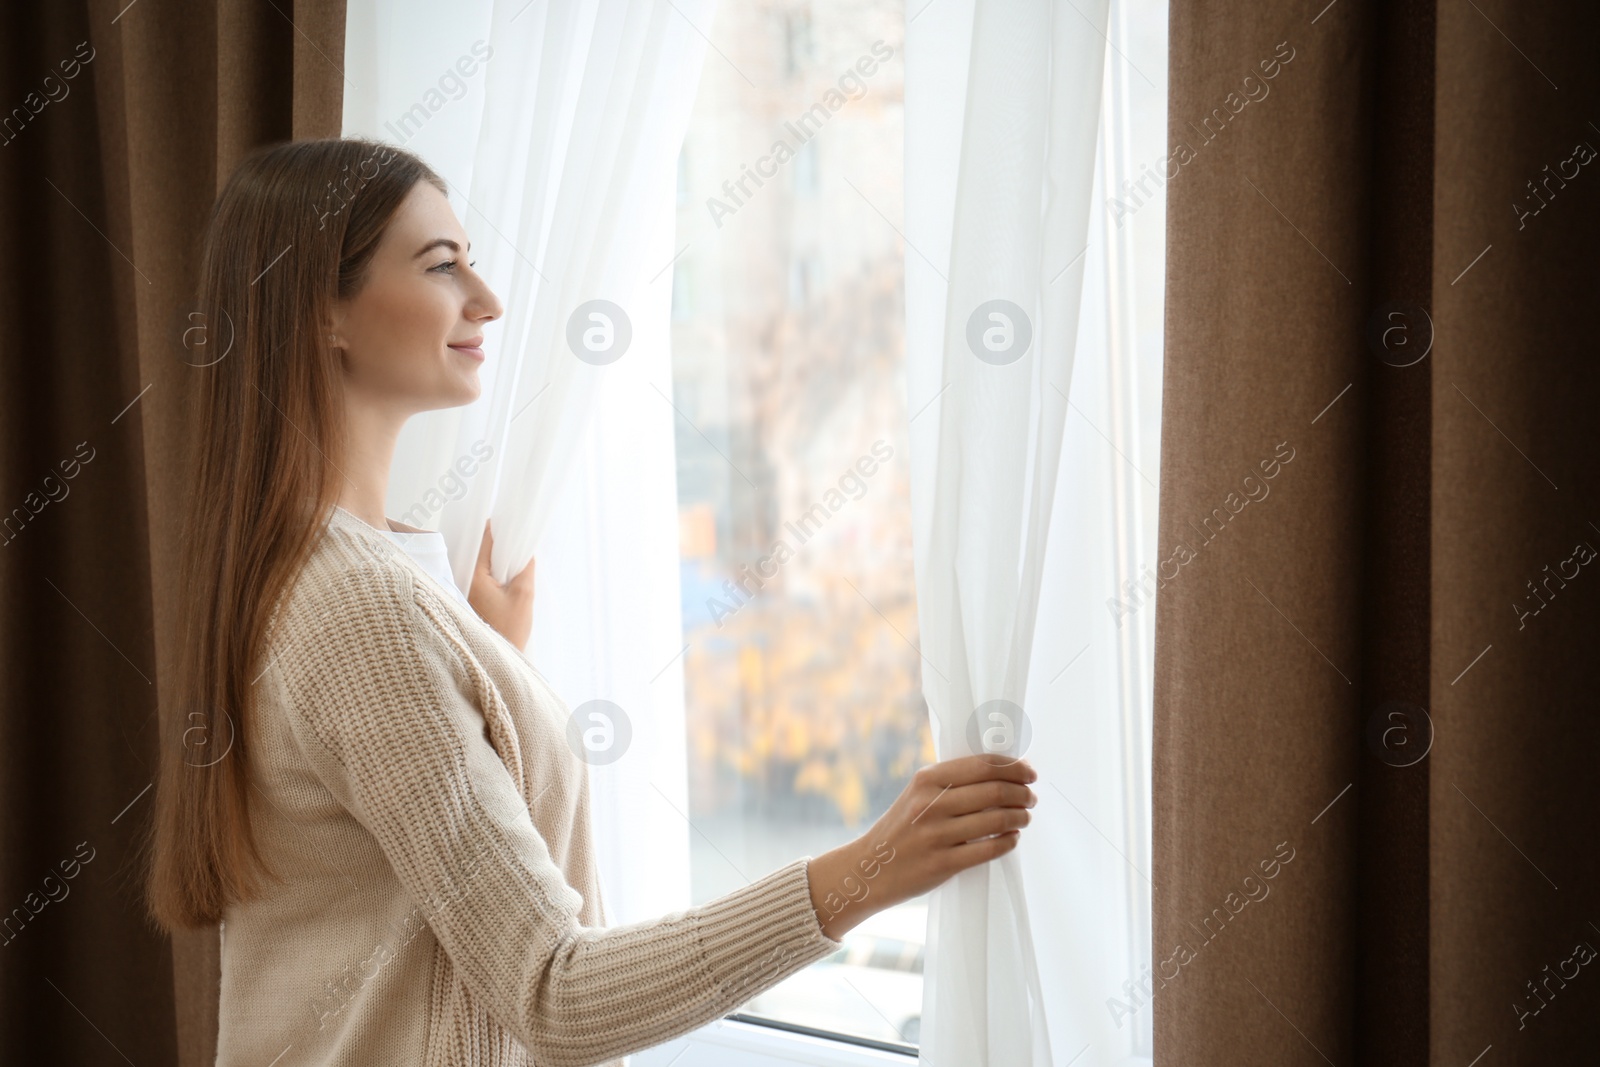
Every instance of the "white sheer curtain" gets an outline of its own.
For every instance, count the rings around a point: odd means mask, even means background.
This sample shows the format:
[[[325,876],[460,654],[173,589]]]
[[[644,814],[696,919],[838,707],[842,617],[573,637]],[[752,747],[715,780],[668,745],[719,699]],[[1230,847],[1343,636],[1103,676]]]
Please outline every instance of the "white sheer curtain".
[[[471,406],[415,416],[401,434],[386,504],[390,516],[445,532],[458,582],[465,588],[486,517],[492,515],[497,573],[509,575],[539,550],[538,592],[529,654],[572,709],[599,698],[622,707],[630,737],[616,761],[591,760],[590,783],[606,917],[613,924],[649,919],[690,905],[682,645],[669,316],[676,160],[697,86],[713,4],[696,0],[622,0],[551,4],[478,0],[444,5],[428,0],[351,0],[347,17],[344,134],[399,143],[428,162],[451,186],[450,198],[473,243],[472,256],[508,309],[487,331],[483,395]],[[588,349],[593,362],[575,356],[566,336],[572,311],[593,298],[623,308],[631,337],[619,359]]]
[[[1039,645],[1050,671],[1034,663],[1048,536],[1063,523],[1057,498],[1091,216],[1108,0],[1032,0],[1007,5],[946,0],[908,13],[906,56],[906,304],[913,519],[924,685],[940,759],[986,750],[1026,755],[1040,770],[1041,805],[1019,851],[954,878],[934,892],[929,914],[922,1036],[923,1060],[941,1067],[1046,1067],[1055,1063],[1028,901],[1065,888],[1025,877],[1024,854],[1032,845],[1061,854],[1066,835],[1046,821],[1073,817],[1064,804],[1051,803],[1049,781],[1063,767],[1050,757],[1068,747],[1063,725],[1071,707],[1043,681],[1065,658],[1058,647]],[[1095,995],[1093,974],[1068,966],[1072,993]]]
[[[379,137],[420,153],[452,183],[452,200],[474,240],[473,256],[506,305],[506,316],[486,329],[485,395],[474,405],[416,416],[408,423],[398,448],[388,501],[392,516],[444,532],[457,581],[467,586],[487,517],[495,530],[495,575],[504,581],[531,559],[594,408],[595,391],[615,360],[623,360],[637,333],[628,301],[637,284],[667,267],[644,254],[659,199],[649,193],[670,185],[697,86],[714,4],[709,0],[576,0],[559,3],[477,0],[452,4],[352,0],[348,12],[345,134]]]

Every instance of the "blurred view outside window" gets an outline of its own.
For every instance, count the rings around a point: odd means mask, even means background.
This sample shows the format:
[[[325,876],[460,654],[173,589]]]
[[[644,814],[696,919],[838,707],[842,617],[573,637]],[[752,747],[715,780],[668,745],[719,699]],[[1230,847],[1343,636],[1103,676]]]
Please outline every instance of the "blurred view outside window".
[[[905,435],[903,251],[893,220],[901,218],[903,5],[853,2],[720,4],[680,167],[672,335],[682,562],[694,900],[703,903],[803,854],[817,855],[863,832],[934,753],[920,690]],[[853,932],[844,951],[747,1004],[745,1012],[890,1042],[916,1038],[925,904],[877,916]]]
[[[704,903],[804,854],[817,855],[863,832],[935,753],[921,693],[905,426],[904,316],[902,207],[905,4],[883,0],[755,1],[719,5],[693,116],[679,162],[671,307],[688,742],[693,901]],[[844,949],[748,1002],[742,1013],[870,1040],[915,1044],[919,1035],[927,900],[923,897],[872,917],[847,934]],[[1141,299],[1127,358],[1139,360],[1145,394],[1159,397],[1161,231],[1165,209],[1158,201],[1140,213],[1134,274]],[[1163,159],[1165,6],[1141,0],[1133,5],[1146,71],[1161,78],[1133,100],[1134,159]],[[1085,318],[1098,314],[1098,352],[1080,348],[1079,363],[1106,362],[1106,286],[1085,284]],[[1141,405],[1144,471],[1155,474],[1158,403]],[[1154,529],[1153,489],[1140,523]],[[1090,257],[1090,269],[1107,270],[1103,247]],[[1136,820],[1148,820],[1148,802],[1140,795]]]

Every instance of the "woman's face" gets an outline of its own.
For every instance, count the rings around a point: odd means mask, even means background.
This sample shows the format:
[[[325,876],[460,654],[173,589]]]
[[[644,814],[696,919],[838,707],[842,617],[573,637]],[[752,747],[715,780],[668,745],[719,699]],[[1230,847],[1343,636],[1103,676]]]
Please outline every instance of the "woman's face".
[[[385,232],[372,259],[366,281],[352,299],[335,301],[331,343],[342,349],[347,391],[362,402],[400,414],[467,404],[482,391],[477,372],[483,360],[483,325],[503,314],[503,307],[484,281],[470,268],[468,240],[446,197],[428,182],[418,182],[411,190]]]

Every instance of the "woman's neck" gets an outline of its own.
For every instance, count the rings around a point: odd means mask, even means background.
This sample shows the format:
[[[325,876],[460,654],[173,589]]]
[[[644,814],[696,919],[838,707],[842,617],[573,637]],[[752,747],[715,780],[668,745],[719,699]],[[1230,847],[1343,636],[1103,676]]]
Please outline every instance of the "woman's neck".
[[[345,409],[347,429],[345,447],[339,465],[342,485],[337,503],[347,511],[380,530],[393,529],[384,513],[390,469],[399,432],[407,416],[371,403],[363,403],[347,393]]]

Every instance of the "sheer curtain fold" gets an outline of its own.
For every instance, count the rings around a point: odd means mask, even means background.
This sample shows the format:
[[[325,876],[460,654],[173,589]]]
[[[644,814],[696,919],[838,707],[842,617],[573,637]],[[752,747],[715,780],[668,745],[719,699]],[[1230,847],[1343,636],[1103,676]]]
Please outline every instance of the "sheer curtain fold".
[[[1028,681],[1072,376],[1090,218],[1105,45],[1106,0],[1084,5],[1037,0],[1020,5],[944,4],[924,12],[908,24],[906,95],[907,376],[911,425],[912,500],[924,687],[940,760],[984,750],[1018,755],[1032,730]],[[1015,851],[997,862],[962,873],[935,892],[930,906],[922,1047],[926,1061],[994,1067],[1052,1063],[1045,1004],[1032,944],[1023,863]]]
[[[631,299],[638,284],[667,269],[647,254],[661,200],[651,192],[671,182],[695,94],[713,1],[620,0],[538,5],[477,0],[442,12],[428,5],[354,0],[351,69],[371,72],[370,79],[347,95],[345,133],[379,136],[418,151],[450,181],[452,202],[475,241],[478,269],[504,299],[506,314],[484,330],[491,359],[483,371],[484,395],[473,406],[417,415],[403,430],[387,502],[391,514],[444,532],[457,582],[468,585],[486,519],[495,531],[494,574],[504,582],[532,558],[592,416],[601,379],[633,342]],[[385,117],[416,114],[416,70],[444,69],[476,44],[489,55],[463,92],[414,128]]]
[[[692,5],[681,16],[669,3],[637,1],[599,5],[579,86],[540,268],[518,258],[516,292],[531,287],[537,296],[505,329],[506,351],[522,352],[514,385],[497,391],[487,433],[502,440],[494,499],[488,501],[486,481],[461,509],[448,512],[444,526],[458,575],[470,572],[484,516],[498,529],[495,574],[504,581],[531,557],[594,405],[595,388],[610,364],[583,362],[570,347],[575,311],[580,329],[609,329],[616,349],[633,330],[627,302],[641,276],[666,269],[668,259],[656,264],[645,255],[650,211],[661,204],[649,191],[669,186],[693,100],[705,44],[688,19],[709,19],[710,4]],[[520,230],[524,250],[539,236],[543,222],[524,216]],[[616,321],[607,310],[582,312],[584,304],[603,299],[621,307]],[[475,187],[501,186],[505,176],[477,171]],[[490,94],[490,108],[511,93]]]

